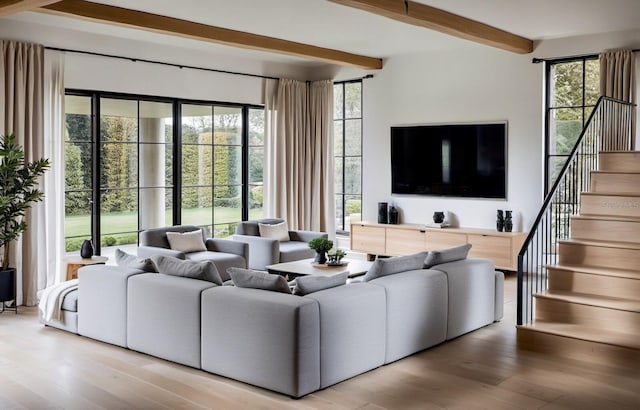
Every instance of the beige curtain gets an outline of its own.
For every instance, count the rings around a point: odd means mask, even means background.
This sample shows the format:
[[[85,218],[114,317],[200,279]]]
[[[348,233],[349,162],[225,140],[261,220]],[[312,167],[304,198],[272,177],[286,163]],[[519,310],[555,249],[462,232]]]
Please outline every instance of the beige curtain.
[[[628,102],[634,102],[635,98],[635,88],[634,67],[635,57],[632,50],[616,50],[603,52],[599,55],[600,69],[600,89],[601,95]]]
[[[286,79],[276,81],[267,80],[265,88],[265,179],[264,198],[265,216],[284,218],[291,229],[299,229],[323,231],[333,235],[335,228],[335,208],[333,186],[333,126],[332,122],[333,86],[332,81],[321,81],[309,83]]]
[[[0,133],[5,134],[14,133],[25,151],[25,160],[31,161],[44,157],[43,115],[43,78],[44,50],[41,45],[11,41],[0,40],[0,49],[2,53],[0,60],[0,82],[2,86],[0,93]],[[42,203],[38,203],[27,212],[25,218],[29,226],[12,250],[10,264],[17,268],[17,304],[35,305],[37,301],[36,297],[38,268],[38,252],[41,252],[37,229],[40,224],[44,224],[44,207]]]
[[[635,56],[632,50],[614,50],[604,52],[599,55],[600,71],[600,95],[613,98],[623,101],[632,103],[636,101],[635,91]],[[635,121],[635,109],[631,121],[631,132],[629,133],[624,130],[618,128],[622,126],[622,114],[614,111],[608,113],[609,115],[608,121],[602,131],[602,149],[611,150],[630,149],[634,149]]]

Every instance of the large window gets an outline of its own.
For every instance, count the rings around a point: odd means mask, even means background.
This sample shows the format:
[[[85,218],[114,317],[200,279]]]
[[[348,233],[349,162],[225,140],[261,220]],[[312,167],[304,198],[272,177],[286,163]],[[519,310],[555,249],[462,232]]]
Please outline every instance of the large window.
[[[596,56],[569,59],[547,61],[546,135],[546,146],[545,193],[550,190],[582,131],[599,97],[599,62]]]
[[[84,239],[92,239],[97,250],[109,246],[137,245],[139,232],[144,229],[181,224],[191,224],[206,228],[214,237],[226,237],[233,233],[239,220],[262,217],[263,109],[246,105],[191,102],[169,99],[70,91],[66,95],[65,190],[65,235],[67,252],[77,251]]]
[[[362,80],[334,83],[334,140],[335,174],[336,232],[340,234],[346,234],[350,229],[350,223],[361,220],[362,184]]]

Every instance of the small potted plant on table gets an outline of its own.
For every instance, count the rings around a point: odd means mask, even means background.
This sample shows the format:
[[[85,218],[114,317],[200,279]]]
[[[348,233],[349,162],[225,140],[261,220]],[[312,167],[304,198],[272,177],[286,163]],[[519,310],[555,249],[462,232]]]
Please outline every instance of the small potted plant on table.
[[[327,260],[326,252],[330,250],[333,246],[333,241],[320,237],[312,239],[309,243],[309,248],[310,248],[316,251],[316,256],[313,262],[320,264],[326,264]]]
[[[344,250],[336,248],[331,248],[327,253],[328,265],[340,265],[343,257],[346,256],[346,252]]]

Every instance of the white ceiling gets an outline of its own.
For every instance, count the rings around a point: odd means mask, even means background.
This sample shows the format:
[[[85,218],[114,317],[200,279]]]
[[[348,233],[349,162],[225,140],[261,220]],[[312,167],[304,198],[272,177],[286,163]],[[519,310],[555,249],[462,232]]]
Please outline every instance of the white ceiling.
[[[162,0],[101,0],[100,3],[134,9],[207,24],[375,57],[386,58],[402,54],[466,47],[488,47],[414,26],[322,0]],[[418,0],[423,3],[488,24],[533,40],[541,40],[599,33],[640,29],[640,0]],[[131,29],[38,13],[29,12],[17,14],[8,18],[101,34],[230,55],[241,56],[268,61],[310,65],[325,65],[321,62],[306,62],[299,58],[241,49]]]

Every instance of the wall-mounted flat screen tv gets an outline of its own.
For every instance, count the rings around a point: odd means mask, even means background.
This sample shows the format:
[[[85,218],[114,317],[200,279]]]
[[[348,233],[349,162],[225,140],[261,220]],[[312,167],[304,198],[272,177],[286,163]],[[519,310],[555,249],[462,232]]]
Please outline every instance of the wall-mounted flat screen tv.
[[[391,126],[391,156],[392,194],[404,194],[459,197],[506,199],[506,184],[507,126],[506,122],[496,123],[404,126]]]

